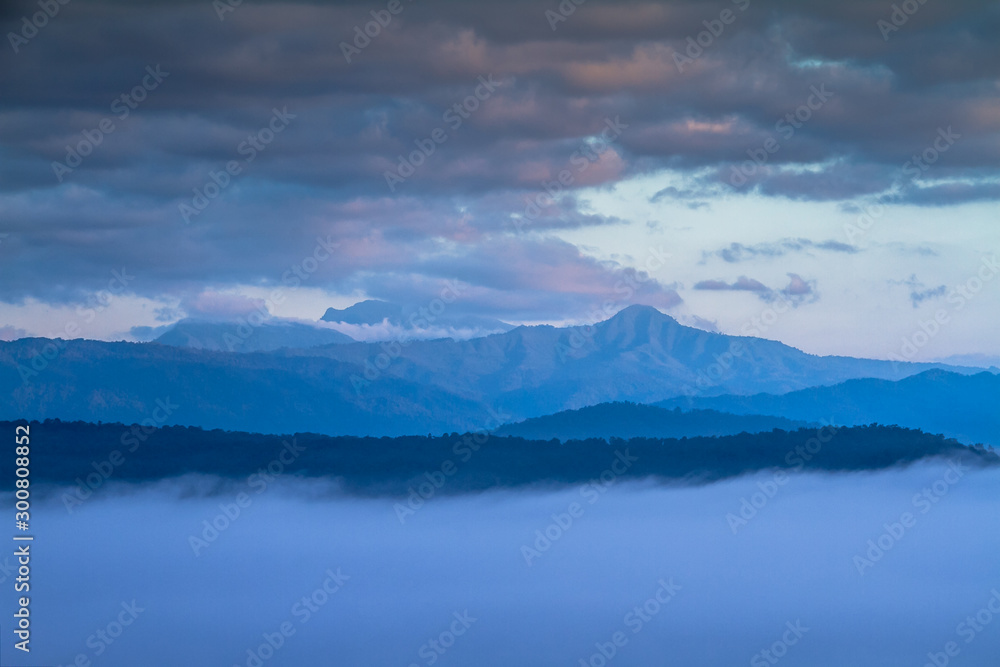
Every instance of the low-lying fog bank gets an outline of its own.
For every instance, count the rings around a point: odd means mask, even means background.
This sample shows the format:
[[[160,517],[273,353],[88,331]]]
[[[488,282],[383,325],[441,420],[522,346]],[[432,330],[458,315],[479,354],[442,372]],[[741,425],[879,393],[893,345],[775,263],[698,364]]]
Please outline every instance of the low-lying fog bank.
[[[758,665],[883,667],[936,665],[994,666],[1000,651],[1000,469],[958,469],[936,459],[902,470],[828,475],[764,473],[702,486],[666,486],[644,481],[578,485],[556,491],[495,491],[478,495],[363,499],[339,495],[317,481],[277,478],[263,488],[230,483],[208,495],[206,478],[165,481],[134,488],[111,484],[69,508],[58,491],[35,503],[31,584],[33,631],[30,661],[13,649],[10,630],[4,630],[2,664],[28,665],[175,666],[481,665],[542,666]],[[0,556],[5,608],[13,611],[11,557]]]

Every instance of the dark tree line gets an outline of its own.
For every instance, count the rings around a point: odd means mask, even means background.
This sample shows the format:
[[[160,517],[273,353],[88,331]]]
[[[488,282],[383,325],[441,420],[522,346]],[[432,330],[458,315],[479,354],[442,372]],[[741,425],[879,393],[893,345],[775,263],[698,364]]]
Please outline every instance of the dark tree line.
[[[140,482],[199,472],[234,479],[280,469],[283,475],[339,478],[347,491],[362,494],[406,494],[411,486],[445,479],[440,492],[449,493],[534,484],[579,484],[598,478],[612,468],[616,479],[654,477],[675,480],[711,481],[763,469],[842,471],[881,469],[930,457],[956,457],[972,465],[996,465],[1000,459],[989,447],[968,447],[944,437],[895,426],[876,425],[830,429],[774,430],[762,433],[674,439],[580,439],[562,443],[476,433],[396,437],[335,437],[306,433],[283,436],[173,426],[154,429],[120,424],[50,421],[31,422],[31,478],[34,483],[74,484],[95,473],[114,480]],[[8,456],[0,457],[0,488],[13,489],[13,445]],[[13,435],[16,422],[2,422],[2,428]],[[624,453],[633,461],[613,465]]]

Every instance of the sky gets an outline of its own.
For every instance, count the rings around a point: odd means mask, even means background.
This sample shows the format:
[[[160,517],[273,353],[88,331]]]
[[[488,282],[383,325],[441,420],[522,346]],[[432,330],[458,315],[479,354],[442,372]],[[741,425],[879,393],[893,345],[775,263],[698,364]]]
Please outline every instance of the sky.
[[[911,2],[750,0],[651,3],[602,0],[486,3],[425,0],[314,3],[175,1],[38,3],[4,2],[0,15],[0,263],[0,340],[36,335],[131,340],[133,327],[160,327],[184,318],[235,318],[263,308],[276,317],[317,321],[326,309],[373,297],[418,307],[458,284],[453,313],[494,317],[513,323],[581,323],[636,303],[654,306],[685,324],[735,335],[749,329],[813,353],[927,360],[962,354],[1000,355],[997,205],[1000,188],[1000,6],[973,0]]]

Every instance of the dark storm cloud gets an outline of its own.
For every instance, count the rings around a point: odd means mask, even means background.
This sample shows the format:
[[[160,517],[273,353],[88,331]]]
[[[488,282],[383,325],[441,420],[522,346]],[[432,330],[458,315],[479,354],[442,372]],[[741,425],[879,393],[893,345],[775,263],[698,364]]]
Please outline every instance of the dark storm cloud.
[[[132,263],[143,270],[131,288],[146,295],[197,293],[204,284],[272,283],[328,235],[343,244],[343,254],[312,275],[314,286],[378,291],[379,274],[437,279],[438,263],[426,260],[448,247],[461,267],[486,251],[563,171],[573,176],[531,222],[533,232],[614,222],[581,209],[572,191],[670,167],[692,175],[693,189],[658,193],[698,207],[732,185],[732,168],[751,167],[742,191],[805,200],[840,200],[897,188],[899,201],[932,206],[995,198],[1000,115],[995,86],[1000,73],[1000,9],[988,2],[928,2],[886,39],[876,21],[890,19],[892,3],[764,1],[584,4],[553,30],[544,14],[558,3],[403,2],[403,10],[347,63],[342,47],[383,3],[244,3],[219,18],[211,2],[99,2],[72,0],[27,39],[23,20],[39,11],[36,2],[5,3],[0,14],[4,42],[0,70],[0,200],[12,269],[0,279],[4,299],[70,299],[101,286],[110,270]],[[568,270],[581,284],[546,286],[555,276],[526,266],[523,278],[506,286],[488,270],[467,273],[479,289],[521,309],[594,286],[589,270]],[[922,177],[950,180],[918,187],[906,172],[907,162],[932,146],[941,127],[961,136]],[[186,225],[178,206],[192,203],[233,160],[242,170]],[[695,59],[678,67],[678,55],[726,9],[736,17]],[[540,240],[516,234],[499,245],[515,264],[536,261]],[[247,142],[267,128],[276,110],[294,118],[247,163]],[[76,167],[67,149],[96,142]],[[770,139],[779,147],[757,165],[760,152]],[[621,125],[620,133],[600,138],[610,122]],[[596,141],[603,148],[597,160],[585,156]],[[147,67],[166,74],[152,87]],[[388,182],[418,160],[411,176]],[[560,260],[585,265],[571,253]]]

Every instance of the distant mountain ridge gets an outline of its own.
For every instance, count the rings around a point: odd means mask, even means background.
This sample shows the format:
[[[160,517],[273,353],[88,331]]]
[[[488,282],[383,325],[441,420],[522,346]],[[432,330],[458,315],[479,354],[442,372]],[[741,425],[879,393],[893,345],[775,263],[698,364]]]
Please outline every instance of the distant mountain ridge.
[[[674,438],[736,435],[740,433],[759,433],[776,429],[791,431],[817,425],[802,421],[794,421],[778,417],[755,415],[734,415],[711,410],[696,410],[683,412],[678,408],[671,410],[654,406],[623,402],[601,404],[530,419],[517,423],[504,425],[496,431],[496,435],[521,437],[526,439],[545,440],[557,439],[562,441],[591,438]]]
[[[854,425],[874,423],[905,425],[931,433],[939,433],[967,444],[979,443],[1000,446],[1000,375],[982,371],[967,375],[937,370],[931,370],[894,382],[877,379],[856,379],[832,386],[810,388],[780,395],[758,394],[747,396],[728,395],[715,397],[677,398],[657,403],[660,407],[694,409],[713,409],[735,414],[763,414],[801,420],[835,419],[837,425]]]
[[[432,312],[430,308],[414,308],[379,300],[366,300],[343,309],[328,308],[322,317],[321,321],[337,324],[373,327],[384,324],[409,332],[418,332],[422,330],[439,331],[469,331],[479,335],[510,331],[515,326],[493,318],[469,315],[454,315],[446,310],[440,313]]]
[[[287,350],[288,355],[324,356],[365,367],[379,359],[390,363],[369,373],[380,382],[390,376],[437,387],[474,399],[501,406],[517,418],[534,417],[611,401],[650,403],[681,395],[749,394],[763,392],[780,393],[862,377],[873,377],[894,380],[943,365],[903,363],[842,357],[818,357],[775,341],[719,334],[685,326],[650,306],[630,306],[607,320],[588,327],[521,326],[505,333],[462,341],[444,340],[412,341],[405,345],[331,346],[305,351]],[[955,367],[956,372],[972,373],[976,370]]]
[[[986,369],[992,372],[1000,372],[1000,356],[995,355],[977,354],[958,354],[935,360],[940,363],[958,366],[965,366]]]
[[[462,341],[447,339],[334,344],[314,348],[242,353],[165,346],[160,344],[24,339],[0,344],[0,389],[10,400],[0,404],[0,418],[49,418],[132,422],[159,399],[168,397],[182,406],[169,423],[274,433],[308,430],[333,435],[395,435],[495,428],[499,424],[612,401],[651,403],[687,394],[780,393],[862,377],[899,379],[937,366],[811,355],[774,341],[722,335],[684,326],[653,308],[633,305],[606,321],[587,327],[520,326],[508,332]],[[820,415],[799,420],[818,421],[828,415]]]
[[[252,325],[246,322],[224,322],[189,319],[183,319],[154,340],[158,344],[215,351],[248,352],[272,351],[284,348],[306,348],[356,342],[350,336],[335,330],[293,321],[282,320],[266,321],[262,324]]]

